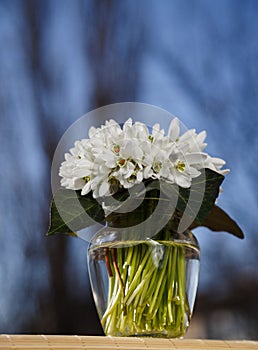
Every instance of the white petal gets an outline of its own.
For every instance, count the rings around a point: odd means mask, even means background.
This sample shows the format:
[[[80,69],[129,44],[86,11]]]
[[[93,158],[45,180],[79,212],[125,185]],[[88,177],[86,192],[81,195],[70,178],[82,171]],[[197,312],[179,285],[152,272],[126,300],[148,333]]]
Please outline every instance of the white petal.
[[[84,178],[82,177],[89,176],[91,174],[91,170],[87,167],[81,167],[79,168],[75,168],[73,173],[75,177],[80,178]]]
[[[92,126],[91,128],[90,126],[89,132],[90,133],[88,133],[90,138],[91,138],[97,133],[97,129],[96,128]]]
[[[86,183],[81,192],[82,195],[85,195],[90,192],[91,188],[91,184],[90,181]]]
[[[73,181],[74,185],[74,189],[77,190],[82,189],[84,187],[85,183],[86,182],[82,179],[74,179]]]
[[[224,170],[220,170],[219,173],[223,175],[225,175],[229,173],[230,171],[230,169],[222,169]]]
[[[143,178],[143,173],[140,171],[138,171],[137,174],[136,178],[137,176],[137,180],[139,183],[142,182]]]
[[[152,130],[152,134],[153,136],[160,131],[160,125],[161,124],[157,123],[153,125]]]
[[[143,175],[146,180],[148,178],[152,175],[153,171],[151,169],[151,165],[148,165],[148,166],[144,168]]]
[[[197,177],[202,174],[201,173],[201,172],[196,169],[192,167],[190,167],[189,170],[190,176],[193,178]]]
[[[123,127],[123,131],[127,131],[128,129],[132,127],[132,118],[128,118],[128,120],[124,123]]]
[[[107,194],[108,192],[109,194],[109,185],[107,181],[103,181],[100,186],[99,189],[99,196],[101,197]]]
[[[168,132],[168,136],[171,141],[176,141],[178,139],[180,131],[179,120],[178,118],[175,118],[171,121]]]
[[[185,188],[189,188],[191,185],[191,178],[188,176],[177,171],[174,175],[175,181],[179,186]]]
[[[154,141],[161,140],[163,138],[164,134],[164,129],[160,130],[160,126],[157,122],[157,124],[153,125],[152,132],[152,136],[154,137]]]
[[[226,163],[223,159],[212,157],[210,157],[210,161],[216,166],[220,166],[220,167],[226,164]]]
[[[196,135],[196,131],[195,129],[191,129],[187,131],[182,135],[180,137],[180,142],[194,142],[194,136]]]
[[[197,141],[199,145],[203,144],[203,143],[206,138],[207,134],[205,130],[201,132],[197,135],[196,140]]]
[[[205,153],[195,152],[194,153],[190,153],[185,155],[184,158],[185,162],[189,164],[201,164],[207,159],[207,155]]]

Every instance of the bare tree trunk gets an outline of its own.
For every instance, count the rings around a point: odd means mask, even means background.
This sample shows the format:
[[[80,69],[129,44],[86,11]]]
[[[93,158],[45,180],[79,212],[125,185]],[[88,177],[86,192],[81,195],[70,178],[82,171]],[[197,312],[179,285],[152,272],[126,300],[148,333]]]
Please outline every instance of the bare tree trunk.
[[[129,2],[123,3],[111,0],[95,1],[89,0],[80,2],[83,9],[85,22],[86,59],[89,63],[92,74],[92,106],[96,107],[114,102],[132,100],[136,99],[139,83],[139,71],[141,58],[140,41],[142,33],[140,22],[132,25],[139,10],[132,11],[132,7]],[[91,296],[82,295],[81,299],[76,299],[68,293],[67,286],[69,282],[69,267],[66,262],[69,246],[69,238],[59,236],[52,238],[47,238],[44,242],[50,267],[50,289],[46,295],[42,294],[40,304],[40,318],[28,321],[26,328],[36,332],[67,334],[76,333],[101,334],[101,330]],[[38,113],[38,126],[41,133],[42,145],[48,161],[48,172],[50,176],[50,166],[52,158],[58,139],[57,121],[47,115],[43,107],[42,92],[54,92],[55,86],[51,73],[53,68],[46,66],[41,48],[45,27],[48,17],[49,1],[42,1],[24,0],[24,10],[27,26],[27,31],[24,42],[26,48],[31,75],[31,80]],[[47,208],[43,208],[43,216],[48,220]],[[50,187],[46,198],[50,199]],[[59,115],[58,111],[53,111],[53,115]],[[131,17],[127,18],[129,10]]]
[[[46,173],[50,175],[50,167],[55,148],[58,141],[54,120],[45,114],[42,103],[42,92],[53,89],[51,82],[51,71],[46,71],[43,62],[43,54],[41,51],[42,35],[44,30],[45,21],[47,14],[47,8],[48,2],[28,0],[24,0],[24,10],[27,26],[27,32],[25,46],[27,48],[28,62],[31,73],[31,83],[33,87],[35,104],[36,104],[39,133],[44,151],[46,155],[48,170]],[[62,237],[56,237],[53,239],[45,239],[42,237],[50,267],[50,289],[48,295],[41,295],[42,316],[37,319],[36,323],[39,328],[44,327],[50,332],[57,332],[63,329],[67,329],[66,324],[69,317],[65,312],[69,303],[69,297],[66,292],[66,263],[68,245],[68,241]],[[48,222],[48,203],[50,203],[51,193],[50,185],[48,186],[46,196],[46,207],[42,209],[42,215],[45,219],[44,225],[47,232]],[[26,326],[34,329],[35,320],[32,320],[32,324]],[[44,324],[47,319],[48,325]],[[46,184],[50,183],[46,180]]]
[[[137,8],[127,1],[123,2],[112,0],[108,0],[98,1],[90,0],[87,2],[85,27],[87,55],[89,60],[92,76],[92,87],[91,98],[93,107],[98,107],[116,102],[122,102],[135,101],[139,90],[140,80],[139,74],[140,72],[142,55],[144,48],[143,40],[144,36],[144,23],[141,17],[141,4],[137,4]]]

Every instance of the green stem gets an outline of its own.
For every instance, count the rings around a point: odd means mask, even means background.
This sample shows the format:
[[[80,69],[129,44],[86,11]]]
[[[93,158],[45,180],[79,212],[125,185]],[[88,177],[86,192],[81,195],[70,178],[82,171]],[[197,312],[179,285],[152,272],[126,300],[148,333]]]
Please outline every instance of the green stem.
[[[104,330],[107,335],[121,335],[154,334],[164,330],[173,336],[179,336],[185,333],[185,316],[189,311],[189,305],[185,306],[186,300],[186,279],[185,253],[184,248],[171,242],[161,246],[159,243],[148,242],[150,243],[142,243],[124,248],[111,248],[112,259],[110,259],[110,251],[105,259],[110,263],[110,271],[107,263],[107,269],[109,277],[109,288],[107,308],[102,318],[102,323]]]
[[[144,256],[143,260],[141,261],[139,266],[138,269],[137,268],[137,267],[138,266],[134,266],[134,270],[137,270],[137,271],[134,276],[132,275],[133,278],[129,288],[126,296],[125,297],[125,302],[127,302],[130,296],[134,291],[134,290],[140,281],[141,279],[141,275],[146,263],[148,259],[150,254],[150,250],[148,250]],[[136,253],[137,255],[137,250]]]
[[[175,284],[175,270],[177,255],[177,247],[173,247],[172,251],[169,257],[168,270],[168,320],[169,324],[172,324],[174,322],[175,316],[174,318],[173,301],[173,296]]]

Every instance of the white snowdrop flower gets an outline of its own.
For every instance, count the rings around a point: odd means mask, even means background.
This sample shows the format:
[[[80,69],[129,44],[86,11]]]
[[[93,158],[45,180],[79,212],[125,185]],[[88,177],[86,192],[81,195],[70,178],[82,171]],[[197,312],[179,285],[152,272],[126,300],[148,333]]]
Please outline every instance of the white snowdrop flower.
[[[202,150],[208,145],[204,142],[207,132],[203,131],[198,134],[193,128],[180,136],[180,127],[178,117],[171,121],[167,136],[158,123],[154,124],[150,133],[146,125],[140,122],[133,123],[130,117],[122,127],[113,119],[107,121],[98,128],[91,127],[89,131],[89,139],[84,139],[75,142],[74,147],[65,155],[65,159],[60,166],[59,173],[61,177],[61,185],[69,189],[82,190],[82,196],[92,191],[94,198],[110,195],[119,188],[129,188],[148,179],[161,179],[185,188],[190,187],[193,179],[199,176],[201,169],[208,168],[224,175],[230,170],[221,168],[226,164],[222,159],[211,157]]]
[[[223,175],[225,175],[229,173],[231,171],[228,169],[220,169],[225,165],[225,161],[219,158],[209,156],[208,154],[205,162],[204,163],[204,167],[212,170]]]
[[[144,167],[143,175],[145,179],[152,178],[154,179],[167,178],[169,174],[169,169],[171,165],[170,161],[168,157],[167,152],[153,143],[145,143],[143,147],[145,154],[143,159],[143,163]]]
[[[157,122],[157,124],[153,125],[152,129],[152,133],[149,137],[150,141],[154,141],[155,139],[155,141],[160,140],[164,138],[164,129],[160,130],[160,126]]]
[[[132,124],[132,120],[130,117],[125,123],[123,129],[124,134],[126,139],[134,139],[143,140],[148,139],[149,135],[149,132],[147,127],[144,123],[138,122],[134,122],[136,123]]]

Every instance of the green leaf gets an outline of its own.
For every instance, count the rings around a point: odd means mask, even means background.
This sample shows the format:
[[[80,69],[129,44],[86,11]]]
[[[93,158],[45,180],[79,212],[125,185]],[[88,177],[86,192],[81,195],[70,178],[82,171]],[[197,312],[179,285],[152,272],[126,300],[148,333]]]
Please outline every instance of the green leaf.
[[[183,216],[183,223],[180,229],[185,230],[195,221],[200,225],[205,219],[213,207],[219,192],[219,188],[224,178],[224,176],[209,169],[205,169],[201,171],[201,175],[193,180],[190,188],[182,188],[176,185],[162,181],[154,180],[145,182],[146,189],[145,198],[141,195],[137,196],[133,199],[133,204],[140,202],[136,209],[132,211],[130,209],[130,201],[125,203],[120,207],[124,209],[122,215],[111,213],[107,220],[120,227],[127,227],[136,225],[146,220],[151,214],[154,222],[158,222],[162,216],[166,216],[175,223],[174,228],[176,230]],[[122,201],[123,191],[117,195],[117,199]],[[158,207],[156,207],[159,202],[162,204]]]
[[[226,212],[219,207],[215,205],[209,214],[201,225],[195,222],[192,224],[190,228],[193,229],[199,226],[204,226],[214,231],[222,231],[230,233],[234,235],[239,238],[243,239],[244,238],[244,234],[240,227],[239,226]]]
[[[163,184],[163,191],[165,191],[167,197],[174,201],[175,196],[177,197],[177,201],[176,208],[181,214],[187,216],[189,223],[196,221],[200,225],[205,219],[211,210],[214,205],[215,201],[218,196],[220,186],[224,179],[224,176],[220,174],[209,169],[203,169],[200,176],[192,180],[192,184],[190,188],[184,188],[177,186],[174,184]]]
[[[219,193],[219,189],[224,179],[224,176],[220,174],[209,169],[204,169],[206,170],[202,171],[200,176],[194,179],[193,178],[191,189],[180,189],[180,194],[178,208],[180,210],[185,210],[185,202],[180,200],[183,198],[188,198],[188,207],[190,205],[194,208],[193,215],[195,215],[195,210],[201,205],[195,219],[200,225],[207,216],[211,210]]]
[[[185,230],[195,221],[197,225],[201,225],[209,214],[214,204],[219,192],[219,188],[224,178],[225,177],[209,169],[202,170],[200,177],[193,179],[191,188],[182,188],[176,185],[156,180],[149,180],[145,182],[146,190],[145,197],[141,186],[133,188],[132,200],[129,199],[127,190],[117,192],[113,198],[121,202],[122,214],[110,214],[107,219],[110,221],[116,220],[117,225],[133,226],[144,221],[153,213],[153,220],[158,220],[164,215],[174,220],[176,224],[182,219],[187,218]],[[105,220],[105,215],[100,203],[105,202],[106,206],[112,203],[112,197],[107,197],[97,201],[93,198],[91,193],[81,197],[80,191],[61,189],[54,196],[51,207],[51,222],[48,235],[62,232],[75,235],[75,232],[84,228]],[[162,205],[156,207],[160,200]],[[132,205],[136,207],[132,211]]]
[[[59,189],[55,194],[51,204],[50,219],[50,226],[47,235],[52,235],[58,233],[66,233],[70,235],[76,235],[75,232],[92,225],[98,222],[104,221],[105,217],[104,212],[101,206],[96,199],[92,197],[91,193],[81,197],[80,191],[77,191],[65,189]]]

